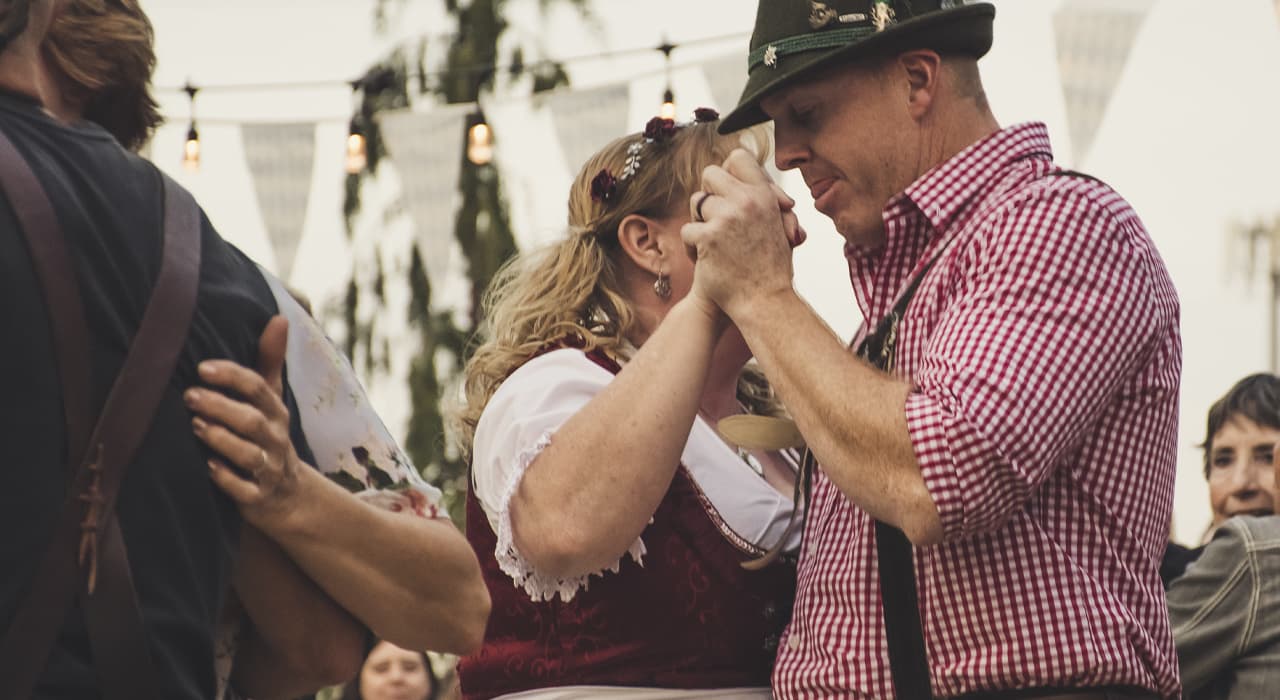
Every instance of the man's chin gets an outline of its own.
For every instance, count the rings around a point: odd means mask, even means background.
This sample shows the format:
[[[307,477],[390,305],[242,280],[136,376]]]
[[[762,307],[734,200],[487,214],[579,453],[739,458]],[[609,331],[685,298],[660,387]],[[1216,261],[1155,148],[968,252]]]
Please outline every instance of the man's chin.
[[[886,240],[882,224],[878,220],[875,226],[859,225],[844,218],[838,218],[832,219],[836,230],[848,245],[864,249],[873,250],[882,246]]]

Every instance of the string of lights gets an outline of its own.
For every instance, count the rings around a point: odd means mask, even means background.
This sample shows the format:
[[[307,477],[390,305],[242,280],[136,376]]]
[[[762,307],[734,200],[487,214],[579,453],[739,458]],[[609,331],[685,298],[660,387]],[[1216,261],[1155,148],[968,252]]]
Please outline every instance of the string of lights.
[[[733,41],[741,41],[747,38],[747,34],[740,32],[687,40],[675,45],[665,40],[658,46],[635,47],[555,58],[534,62],[534,64],[570,64],[587,61],[613,59],[646,54],[658,51],[668,59],[673,50]],[[198,89],[204,92],[237,92],[323,89],[328,88],[348,88],[359,83],[362,78],[349,79],[326,79],[305,81],[199,84]],[[411,80],[438,78],[454,71],[461,71],[479,74],[490,72],[509,71],[520,66],[512,63],[497,64],[484,62],[462,65],[451,70],[411,71],[406,77]],[[156,86],[155,90],[161,92],[185,92],[190,83],[180,85]]]
[[[201,146],[196,117],[196,96],[203,91],[242,91],[328,88],[340,86],[351,89],[353,104],[358,104],[363,90],[362,79],[343,81],[304,81],[287,83],[219,84],[195,86],[189,80],[181,87],[156,87],[160,91],[180,91],[187,94],[189,105],[189,126],[182,156],[183,167],[189,171],[199,171]],[[671,78],[673,71],[695,64],[672,65],[671,53],[679,48],[745,38],[743,33],[691,40],[678,45],[665,40],[658,46],[579,55],[556,60],[560,63],[613,58],[657,51],[663,55],[663,69],[633,75],[632,80],[660,73],[665,76],[665,87],[658,113],[662,118],[675,119],[677,110]],[[494,133],[485,116],[480,101],[469,103],[474,109],[467,117],[467,157],[475,165],[486,165],[491,162],[494,148]],[[356,174],[367,168],[367,135],[359,119],[349,118],[345,163],[347,173]],[[474,64],[460,70],[485,71],[509,70],[511,65]],[[490,104],[532,99],[532,95],[486,99]],[[245,120],[220,118],[202,119],[207,124],[242,124]],[[411,80],[424,76],[444,76],[444,71],[430,71],[425,73],[413,73],[406,77]],[[344,121],[347,117],[299,120],[312,123]]]

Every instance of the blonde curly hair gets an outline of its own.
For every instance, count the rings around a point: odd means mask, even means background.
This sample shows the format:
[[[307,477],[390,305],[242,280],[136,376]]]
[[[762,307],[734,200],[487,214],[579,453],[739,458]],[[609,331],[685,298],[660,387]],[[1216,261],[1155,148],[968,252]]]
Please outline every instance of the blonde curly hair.
[[[668,139],[648,140],[639,132],[612,141],[584,164],[569,191],[567,236],[554,244],[517,256],[498,271],[482,299],[485,323],[478,335],[484,339],[465,366],[461,404],[450,411],[454,435],[463,454],[469,458],[476,425],[489,400],[505,378],[538,353],[567,340],[589,352],[599,348],[614,357],[626,358],[631,347],[628,339],[634,320],[633,308],[621,290],[619,268],[621,251],[617,237],[618,226],[627,215],[640,214],[657,218],[680,210],[700,187],[703,168],[723,162],[734,148],[744,147],[754,152],[762,164],[770,157],[771,141],[767,127],[756,127],[726,136],[716,133],[716,121],[702,121],[678,127]],[[738,396],[750,411],[780,416],[782,410],[762,374],[749,364],[739,381]],[[593,182],[603,171],[616,178],[627,170],[629,151],[636,152],[638,143],[639,164],[626,178],[615,182],[609,197],[593,196]]]

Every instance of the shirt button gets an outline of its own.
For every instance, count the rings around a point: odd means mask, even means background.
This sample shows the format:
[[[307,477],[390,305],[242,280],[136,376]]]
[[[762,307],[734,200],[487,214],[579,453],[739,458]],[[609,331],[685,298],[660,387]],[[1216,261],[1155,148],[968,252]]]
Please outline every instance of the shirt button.
[[[799,649],[801,644],[799,636],[797,633],[792,633],[789,637],[787,644],[789,648],[794,651]]]

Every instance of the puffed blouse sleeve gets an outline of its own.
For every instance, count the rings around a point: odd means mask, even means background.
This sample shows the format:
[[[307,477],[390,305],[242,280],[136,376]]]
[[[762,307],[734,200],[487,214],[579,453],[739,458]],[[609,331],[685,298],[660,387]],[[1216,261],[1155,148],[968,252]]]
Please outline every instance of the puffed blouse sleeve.
[[[587,588],[591,576],[619,570],[621,559],[605,570],[569,579],[562,579],[543,575],[522,555],[514,543],[510,513],[511,500],[527,468],[552,441],[557,430],[591,401],[613,378],[613,374],[597,365],[577,349],[560,349],[534,358],[512,373],[497,390],[486,406],[477,425],[472,448],[472,465],[475,494],[497,539],[494,555],[500,568],[535,601],[552,599],[556,594],[564,601],[570,601],[578,590]],[[638,538],[625,554],[641,564],[645,551],[643,541]]]
[[[289,322],[285,369],[287,381],[296,401],[299,419],[318,470],[362,500],[385,510],[410,513],[426,518],[448,519],[440,490],[426,482],[386,428],[370,402],[351,365],[329,339],[314,318],[294,300],[280,281],[264,270],[263,274],[272,290],[279,311]]]

